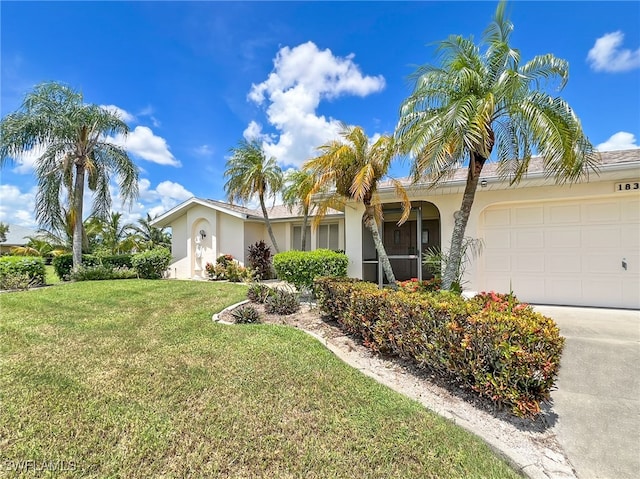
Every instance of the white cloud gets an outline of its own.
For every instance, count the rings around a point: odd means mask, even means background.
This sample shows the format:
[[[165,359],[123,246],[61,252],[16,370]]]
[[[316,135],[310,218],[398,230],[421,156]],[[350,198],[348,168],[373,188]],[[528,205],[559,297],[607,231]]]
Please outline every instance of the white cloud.
[[[113,105],[100,105],[101,108],[111,112],[112,113],[116,114],[119,118],[125,122],[132,122],[136,120],[135,116],[131,114],[125,110],[117,106]]]
[[[145,126],[138,126],[125,137],[119,134],[114,137],[108,137],[108,140],[124,148],[130,153],[141,158],[141,159],[162,165],[166,165],[180,167],[181,163],[176,159],[170,151],[165,139],[154,134],[151,129]]]
[[[28,192],[22,192],[19,186],[7,184],[0,184],[0,217],[0,221],[7,224],[14,224],[30,228],[36,229],[37,225],[34,217],[36,188],[32,187]]]
[[[333,99],[343,95],[354,95],[363,97],[382,90],[386,85],[383,76],[364,76],[353,60],[354,54],[343,57],[337,57],[328,49],[320,51],[314,43],[308,42],[292,48],[284,47],[278,52],[274,61],[274,70],[264,82],[252,85],[248,99],[259,105],[269,103],[266,111],[268,122],[278,130],[279,135],[276,141],[264,136],[259,125],[252,121],[243,134],[245,138],[252,135],[264,140],[263,146],[267,156],[273,156],[283,165],[300,165],[309,158],[315,156],[317,147],[336,137],[341,125],[337,120],[316,115],[316,111],[322,100]]]
[[[151,183],[147,178],[141,178],[138,183],[139,191],[139,196],[136,202],[129,208],[129,204],[124,205],[119,197],[117,185],[112,185],[111,189],[112,199],[112,211],[123,213],[123,221],[130,223],[135,223],[138,219],[144,218],[148,212],[152,218],[167,211],[182,202],[194,196],[191,192],[187,190],[184,186],[178,183],[170,181],[162,181],[153,189]]]
[[[256,139],[260,139],[264,138],[264,134],[262,132],[262,126],[256,122],[252,120],[247,127],[243,132],[243,136],[245,140],[250,141]]]
[[[194,149],[194,153],[199,156],[204,157],[210,157],[212,156],[214,152],[211,146],[207,144],[204,144]]]
[[[621,131],[613,135],[603,143],[597,145],[596,148],[599,151],[613,151],[620,150],[635,149],[640,148],[640,146],[636,144],[636,140],[635,136],[631,133]]]
[[[595,71],[616,72],[621,72],[630,70],[640,68],[640,48],[634,51],[627,49],[620,49],[625,35],[620,31],[608,33],[597,39],[594,45],[588,53],[588,60]]]
[[[40,158],[45,151],[45,148],[41,146],[37,146],[27,151],[23,154],[18,156],[16,159],[16,165],[12,172],[20,174],[31,174],[34,170],[36,161]]]

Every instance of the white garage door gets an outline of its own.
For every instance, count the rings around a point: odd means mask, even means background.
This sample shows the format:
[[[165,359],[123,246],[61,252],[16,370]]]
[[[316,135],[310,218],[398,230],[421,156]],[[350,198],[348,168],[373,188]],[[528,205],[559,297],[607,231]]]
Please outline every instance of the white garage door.
[[[484,251],[480,259],[479,287],[483,290],[508,291],[510,287],[521,300],[533,303],[631,308],[640,309],[640,202],[637,194],[594,200],[568,201],[554,201],[490,206],[482,212],[480,220],[481,236],[484,240]]]

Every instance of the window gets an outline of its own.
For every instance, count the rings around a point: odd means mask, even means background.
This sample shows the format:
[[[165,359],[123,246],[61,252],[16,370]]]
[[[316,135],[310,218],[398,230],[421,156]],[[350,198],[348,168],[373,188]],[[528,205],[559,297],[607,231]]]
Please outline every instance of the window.
[[[319,226],[317,232],[317,248],[324,248],[332,250],[339,250],[339,229],[338,224],[325,224]]]
[[[302,226],[294,226],[293,230],[292,249],[297,250],[302,250],[301,244],[302,242]],[[305,248],[306,252],[311,250],[311,229],[308,225],[306,229]]]

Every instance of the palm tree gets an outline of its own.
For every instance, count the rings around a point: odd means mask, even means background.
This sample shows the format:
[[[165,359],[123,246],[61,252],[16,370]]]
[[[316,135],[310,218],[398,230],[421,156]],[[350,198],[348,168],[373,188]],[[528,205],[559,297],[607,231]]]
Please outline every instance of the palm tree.
[[[460,264],[465,231],[482,169],[495,147],[500,175],[515,184],[525,176],[533,153],[537,152],[543,159],[545,171],[559,182],[574,181],[596,167],[599,156],[583,132],[579,119],[565,101],[546,92],[544,88],[546,80],[558,80],[562,89],[568,80],[568,63],[549,54],[534,57],[527,63],[521,64],[519,51],[510,46],[509,39],[514,25],[505,17],[505,2],[500,2],[493,19],[483,36],[484,53],[471,39],[453,35],[438,45],[442,66],[422,65],[413,75],[415,82],[414,92],[402,103],[396,135],[402,153],[410,153],[414,159],[412,171],[415,180],[428,175],[434,186],[454,170],[468,161],[468,173],[460,211],[456,213],[449,254],[442,280],[444,289],[450,289],[456,274],[456,265]]]
[[[107,218],[101,222],[101,231],[102,247],[113,255],[131,251],[135,245],[134,237],[130,233],[133,229],[135,225],[128,223],[122,223],[122,213],[116,213],[112,212]]]
[[[379,232],[379,225],[382,221],[382,208],[377,195],[377,188],[380,181],[388,176],[388,170],[397,150],[393,136],[384,135],[372,144],[362,128],[358,126],[350,126],[343,124],[340,133],[342,139],[332,141],[319,147],[321,155],[306,162],[302,169],[312,174],[315,179],[313,194],[330,184],[335,188],[321,196],[314,221],[317,225],[329,209],[350,200],[364,204],[363,224],[371,232],[376,249],[385,274],[390,284],[395,286],[396,280]],[[399,181],[389,178],[402,202],[403,214],[398,224],[403,224],[410,215],[411,205],[405,190]]]
[[[132,202],[138,194],[138,172],[136,167],[123,149],[106,140],[108,135],[127,134],[129,130],[127,125],[116,115],[96,105],[84,104],[82,94],[58,83],[45,83],[35,87],[33,91],[27,94],[20,110],[6,116],[0,123],[0,166],[35,148],[45,151],[36,161],[36,174],[38,178],[38,191],[36,197],[36,220],[46,228],[60,231],[64,216],[63,209],[64,201],[68,201],[73,229],[73,266],[76,270],[82,263],[84,190],[85,182],[94,194],[92,214],[103,218],[110,211],[111,201],[109,186],[112,173],[118,177],[121,197]],[[62,199],[63,187],[67,194],[67,199]]]
[[[64,246],[59,244],[50,242],[44,237],[38,235],[27,237],[29,242],[24,246],[19,246],[11,248],[11,254],[22,256],[39,256],[49,260],[54,257],[61,255],[68,251]]]
[[[314,207],[312,203],[310,194],[313,189],[315,183],[315,179],[309,172],[302,170],[293,170],[287,173],[284,182],[285,185],[282,192],[283,203],[292,211],[294,207],[300,205],[303,216],[303,222],[301,240],[301,250],[304,251],[306,247],[306,232],[309,216]]]
[[[138,219],[138,224],[132,226],[132,230],[135,231],[137,245],[140,250],[147,250],[157,246],[164,247],[170,249],[171,247],[171,236],[163,229],[152,226],[151,223],[156,217],[152,218],[148,212],[145,218]]]
[[[282,189],[283,177],[282,171],[274,158],[267,159],[260,143],[256,140],[249,141],[241,140],[237,147],[231,149],[232,155],[227,161],[224,176],[228,179],[224,187],[230,202],[238,201],[243,202],[249,201],[257,193],[264,219],[274,248],[277,254],[279,250],[271,225],[265,203],[265,197],[274,196]]]

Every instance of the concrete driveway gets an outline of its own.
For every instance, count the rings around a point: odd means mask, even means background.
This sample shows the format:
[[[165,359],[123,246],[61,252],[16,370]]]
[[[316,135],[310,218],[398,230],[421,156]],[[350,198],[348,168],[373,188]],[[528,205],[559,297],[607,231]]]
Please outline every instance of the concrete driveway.
[[[640,311],[546,306],[535,306],[536,310],[555,320],[566,340],[556,391],[552,392],[553,408],[559,417],[554,428],[560,442],[580,479],[602,478],[609,479],[640,478]]]

